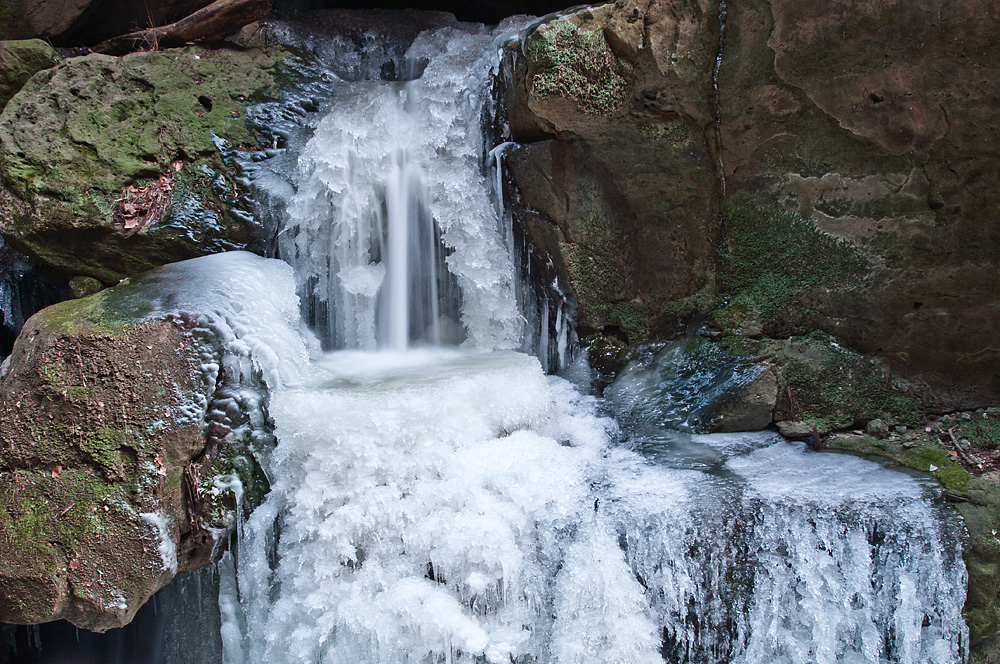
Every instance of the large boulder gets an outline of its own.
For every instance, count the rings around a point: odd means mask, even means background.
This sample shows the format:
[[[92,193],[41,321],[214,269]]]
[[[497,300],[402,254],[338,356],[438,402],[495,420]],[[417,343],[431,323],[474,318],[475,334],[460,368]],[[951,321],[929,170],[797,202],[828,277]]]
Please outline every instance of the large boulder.
[[[264,405],[267,385],[277,382],[275,360],[296,348],[298,311],[290,269],[282,263],[239,252],[201,258],[173,265],[86,298],[59,303],[40,312],[27,321],[0,378],[0,621],[29,624],[64,618],[83,628],[102,631],[127,624],[138,608],[176,573],[209,564],[221,551],[241,497],[260,497],[267,484],[253,460],[251,448],[265,454],[270,440]],[[261,323],[279,348],[268,352],[255,330]],[[288,342],[274,338],[286,329]],[[267,298],[269,292],[281,292],[282,298]]]
[[[778,399],[778,376],[772,366],[760,361],[758,355],[733,345],[716,343],[700,337],[688,337],[662,346],[654,345],[640,349],[604,393],[625,421],[693,432],[727,432],[760,430],[771,424]]]
[[[506,97],[510,139],[521,143],[507,152],[506,161],[524,206],[517,213],[536,243],[555,258],[564,279],[576,294],[581,332],[608,331],[636,340],[652,328],[673,326],[679,313],[692,310],[692,298],[710,286],[719,198],[714,141],[713,65],[718,39],[718,21],[713,2],[678,3],[631,0],[581,10],[558,17],[530,29],[522,45],[513,45],[513,79]]]
[[[246,104],[278,98],[277,76],[284,76],[289,53],[283,49],[261,50],[185,48],[115,57],[96,54],[67,60],[31,79],[0,113],[0,231],[11,246],[67,273],[94,277],[108,283],[170,262],[230,249],[264,250],[270,233],[248,212],[247,186],[231,156],[236,148],[259,148],[246,115]]]
[[[1000,319],[1000,231],[993,200],[1000,189],[999,128],[994,110],[1000,104],[999,17],[987,0],[943,0],[931,6],[886,0],[817,3],[789,0],[728,4],[724,16],[715,2],[621,0],[554,18],[534,28],[513,52],[507,102],[510,138],[521,144],[507,151],[507,164],[523,204],[516,213],[537,245],[548,251],[579,303],[581,333],[602,332],[633,340],[646,335],[674,335],[702,317],[720,333],[783,338],[822,329],[853,349],[879,358],[899,377],[931,388],[926,406],[939,411],[987,405],[1000,399],[1000,358],[994,338]]]
[[[52,46],[41,40],[32,39],[30,40],[0,41],[0,111],[19,89],[20,90],[30,77],[39,71],[52,67],[56,62],[56,53]]]

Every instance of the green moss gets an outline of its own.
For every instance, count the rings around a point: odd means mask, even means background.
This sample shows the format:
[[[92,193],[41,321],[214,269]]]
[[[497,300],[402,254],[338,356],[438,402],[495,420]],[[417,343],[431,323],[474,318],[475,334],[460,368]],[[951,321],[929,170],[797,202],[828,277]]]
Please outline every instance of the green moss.
[[[965,421],[960,421],[954,429],[954,434],[957,439],[967,439],[974,446],[987,449],[1000,449],[1000,418],[987,418],[980,414],[973,414],[972,419]]]
[[[594,206],[579,223],[578,243],[563,243],[560,248],[565,261],[570,282],[576,296],[581,313],[590,326],[600,329],[610,326],[616,328],[634,342],[648,335],[653,313],[645,304],[631,300],[632,280],[630,261],[631,252],[628,236],[603,209]]]
[[[565,18],[555,20],[536,29],[528,40],[527,53],[530,68],[535,71],[530,90],[532,96],[542,99],[555,96],[572,100],[582,112],[597,115],[608,115],[616,111],[627,99],[630,89],[628,67],[613,54],[600,29],[583,29]]]
[[[611,306],[609,316],[627,336],[631,340],[639,340],[647,336],[649,329],[650,310],[644,304],[636,302],[625,302]]]
[[[831,449],[851,452],[857,454],[886,457],[906,467],[925,473],[930,473],[949,491],[962,492],[968,489],[972,476],[957,463],[953,461],[947,450],[934,442],[926,441],[879,440],[867,435],[837,435],[829,439]]]
[[[966,550],[966,561],[969,574],[968,595],[965,612],[970,631],[973,657],[971,661],[975,661],[976,656],[985,657],[991,648],[994,655],[999,654],[996,636],[1000,630],[1000,485],[975,477],[970,479],[967,489],[957,497],[966,499],[956,505],[969,533],[969,541]]]
[[[816,426],[822,432],[845,429],[861,425],[877,417],[893,424],[915,425],[923,422],[923,414],[916,400],[900,388],[876,363],[860,354],[818,338],[804,340],[805,349],[814,361],[787,359],[780,370],[795,401],[792,407],[796,412],[788,414]]]
[[[645,138],[655,141],[661,141],[676,147],[686,144],[690,137],[690,131],[686,125],[678,121],[674,121],[661,124],[649,125],[642,126],[642,133]]]
[[[580,221],[578,242],[561,244],[561,252],[566,262],[568,275],[579,305],[585,314],[606,318],[610,315],[609,304],[623,299],[623,284],[629,279],[621,256],[623,248],[627,246],[627,236],[615,226],[604,211],[596,208]]]
[[[71,336],[91,334],[107,334],[118,335],[126,332],[129,327],[146,320],[154,310],[154,306],[142,292],[142,289],[124,284],[117,288],[104,290],[88,297],[65,301],[49,307],[36,314],[38,321],[46,326],[50,333]]]
[[[52,476],[27,471],[0,473],[0,568],[11,563],[22,571],[26,569],[50,569],[63,561],[59,546],[71,547],[84,537],[104,532],[109,526],[107,520],[119,506],[128,503],[128,487],[107,484],[96,475],[75,468]]]
[[[736,197],[723,208],[723,219],[718,268],[718,288],[725,308],[733,308],[717,315],[716,320],[723,321],[756,315],[765,321],[788,315],[786,309],[797,306],[803,294],[824,289],[843,289],[859,285],[868,274],[869,264],[863,255],[849,243],[821,232],[809,221],[796,214],[761,204],[746,196]]]
[[[266,475],[249,449],[249,442],[240,438],[234,439],[230,438],[225,444],[217,460],[212,463],[209,471],[202,474],[199,489],[200,495],[206,500],[205,513],[209,525],[213,527],[224,527],[230,525],[238,507],[248,512],[260,505],[270,488]],[[222,491],[215,485],[215,479],[228,477],[237,477],[243,490],[242,505],[237,505],[234,493],[228,490]]]
[[[128,444],[124,431],[108,427],[102,427],[95,430],[83,431],[79,440],[79,446],[102,470],[106,477],[111,480],[121,480],[126,476],[125,461],[121,450]]]

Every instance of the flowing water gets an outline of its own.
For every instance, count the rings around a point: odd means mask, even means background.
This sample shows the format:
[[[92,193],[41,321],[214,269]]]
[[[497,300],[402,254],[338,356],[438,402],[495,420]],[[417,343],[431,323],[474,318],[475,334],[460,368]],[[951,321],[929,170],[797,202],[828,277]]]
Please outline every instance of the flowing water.
[[[205,327],[225,342],[227,358],[205,367],[210,376],[251,377],[268,385],[276,446],[262,435],[256,451],[272,485],[268,496],[240,527],[236,554],[226,553],[217,572],[224,662],[228,664],[623,663],[674,662],[764,664],[958,664],[967,656],[960,526],[927,481],[854,457],[813,452],[768,432],[702,436],[678,433],[641,417],[643,407],[658,408],[657,386],[621,380],[604,400],[585,395],[573,384],[542,369],[569,363],[567,313],[557,294],[552,307],[532,304],[499,190],[501,151],[488,143],[489,90],[505,31],[454,24],[420,35],[392,70],[419,63],[423,75],[409,82],[377,80],[358,55],[350,81],[331,75],[325,118],[311,126],[297,161],[277,154],[251,174],[282,221],[279,255],[292,266],[239,253],[197,259],[161,270],[162,284],[196,284],[164,297],[176,305],[206,311]],[[313,333],[298,322],[297,295]]]
[[[405,59],[426,64],[421,77],[406,83],[371,80],[341,81],[290,177],[296,192],[286,196],[280,255],[294,267],[298,291],[326,349],[292,379],[271,384],[270,412],[279,444],[261,458],[272,490],[242,528],[237,556],[224,559],[221,600],[226,662],[408,663],[455,662],[645,663],[663,661],[773,663],[957,663],[965,658],[967,633],[961,618],[965,581],[955,517],[937,503],[927,482],[854,457],[815,453],[770,433],[692,436],[631,424],[627,416],[647,395],[642,385],[619,384],[611,402],[585,396],[563,378],[546,375],[536,357],[519,351],[528,337],[540,358],[567,340],[518,314],[519,280],[507,217],[496,199],[499,160],[484,139],[482,117],[502,32],[453,26],[421,34]]]

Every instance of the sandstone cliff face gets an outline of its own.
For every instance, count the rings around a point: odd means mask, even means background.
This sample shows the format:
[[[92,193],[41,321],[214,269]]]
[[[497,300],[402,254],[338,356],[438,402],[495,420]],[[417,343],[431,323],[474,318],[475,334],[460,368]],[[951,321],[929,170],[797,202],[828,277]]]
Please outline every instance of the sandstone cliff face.
[[[856,350],[878,357],[899,377],[925,389],[923,397],[929,409],[977,407],[1000,399],[1000,362],[994,333],[1000,320],[1000,226],[994,220],[1000,128],[994,110],[1000,102],[996,60],[998,9],[980,0],[955,0],[920,6],[889,0],[822,4],[775,0],[729,3],[722,17],[718,3],[621,1],[551,20],[527,35],[508,95],[511,137],[522,144],[509,152],[508,165],[526,210],[520,216],[537,243],[554,254],[580,305],[582,332],[603,331],[634,340],[648,334],[673,335],[682,323],[701,320],[722,333],[779,337],[823,330]],[[583,58],[565,54],[589,48]],[[717,89],[712,87],[718,53]]]
[[[775,334],[821,328],[855,349],[882,358],[899,376],[932,386],[938,407],[980,406],[1000,398],[1000,361],[995,336],[1000,314],[1000,226],[996,222],[1000,126],[995,111],[1000,101],[1000,80],[996,57],[1000,13],[994,3],[967,0],[917,4],[883,0],[815,4],[777,0],[731,5],[720,73],[722,158],[729,202],[740,193],[765,217],[776,209],[795,213],[822,232],[846,241],[868,264],[849,289],[813,289],[770,320]],[[808,257],[822,263],[823,254]]]

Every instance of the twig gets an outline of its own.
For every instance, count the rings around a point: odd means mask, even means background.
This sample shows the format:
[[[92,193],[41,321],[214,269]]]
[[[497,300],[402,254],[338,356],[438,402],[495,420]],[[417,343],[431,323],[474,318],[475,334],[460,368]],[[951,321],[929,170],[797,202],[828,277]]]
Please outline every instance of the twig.
[[[960,444],[953,433],[954,427],[947,429],[948,436],[951,440],[954,447],[961,459],[970,465],[980,467],[981,467],[983,463],[963,450]]]

